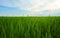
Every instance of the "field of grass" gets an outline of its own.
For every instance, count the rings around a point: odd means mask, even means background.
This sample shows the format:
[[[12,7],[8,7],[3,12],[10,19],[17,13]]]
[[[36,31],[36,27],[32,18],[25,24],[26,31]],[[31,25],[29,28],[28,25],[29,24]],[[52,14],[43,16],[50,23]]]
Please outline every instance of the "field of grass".
[[[0,38],[60,38],[60,17],[0,17]]]

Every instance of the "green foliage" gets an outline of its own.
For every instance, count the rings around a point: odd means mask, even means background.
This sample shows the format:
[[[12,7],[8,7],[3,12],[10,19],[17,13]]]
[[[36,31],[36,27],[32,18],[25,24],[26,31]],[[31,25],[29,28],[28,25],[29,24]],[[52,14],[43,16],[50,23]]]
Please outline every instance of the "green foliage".
[[[60,17],[0,17],[0,38],[60,38]]]

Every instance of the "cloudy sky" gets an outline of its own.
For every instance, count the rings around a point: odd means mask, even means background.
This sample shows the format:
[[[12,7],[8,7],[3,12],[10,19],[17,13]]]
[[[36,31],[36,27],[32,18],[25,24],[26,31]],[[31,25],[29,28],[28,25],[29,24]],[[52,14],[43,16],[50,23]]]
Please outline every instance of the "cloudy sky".
[[[26,15],[33,16],[46,16],[50,15],[55,16],[60,16],[60,0],[0,0],[0,16],[19,16],[23,15],[21,16],[25,15],[26,17]]]

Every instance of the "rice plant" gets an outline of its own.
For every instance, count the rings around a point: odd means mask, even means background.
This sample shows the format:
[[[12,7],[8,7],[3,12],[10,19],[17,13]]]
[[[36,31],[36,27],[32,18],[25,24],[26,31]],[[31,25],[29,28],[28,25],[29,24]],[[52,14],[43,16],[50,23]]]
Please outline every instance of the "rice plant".
[[[60,17],[0,17],[0,38],[60,38]]]

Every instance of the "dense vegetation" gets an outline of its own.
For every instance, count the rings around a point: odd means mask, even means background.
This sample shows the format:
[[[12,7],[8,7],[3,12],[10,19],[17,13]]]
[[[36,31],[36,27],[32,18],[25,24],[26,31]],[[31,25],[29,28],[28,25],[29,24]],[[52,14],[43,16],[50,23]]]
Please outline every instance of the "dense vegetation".
[[[60,17],[0,17],[0,38],[60,38]]]

